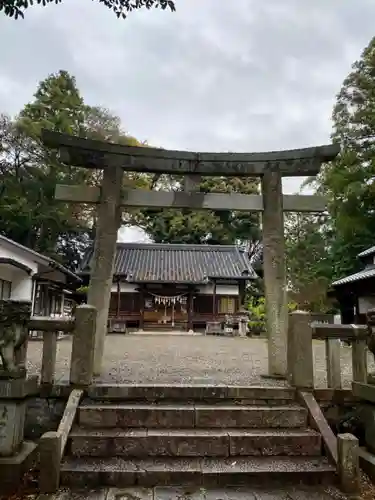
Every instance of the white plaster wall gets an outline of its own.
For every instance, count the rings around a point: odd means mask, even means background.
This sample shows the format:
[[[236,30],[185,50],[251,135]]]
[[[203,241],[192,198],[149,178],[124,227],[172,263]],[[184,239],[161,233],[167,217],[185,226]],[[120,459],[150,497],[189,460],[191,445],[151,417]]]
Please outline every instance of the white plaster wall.
[[[17,300],[32,300],[33,288],[33,284],[32,277],[24,272],[20,270],[20,271],[17,270],[13,272],[12,287],[11,294],[11,298]]]
[[[12,282],[13,278],[13,269],[8,266],[9,265],[4,264],[0,264],[0,279],[3,280]]]
[[[11,250],[2,246],[0,241],[0,257],[3,258],[7,258],[12,259],[26,266],[31,269],[34,274],[38,271],[38,265],[33,259],[26,256],[20,251],[16,250]]]
[[[368,310],[373,309],[375,308],[375,296],[368,296],[366,297],[361,297],[358,299],[359,305],[359,310],[360,314],[365,314]]]
[[[120,286],[120,292],[125,293],[137,292],[136,291],[137,285],[126,283],[121,283]],[[112,284],[111,292],[117,292],[118,288],[117,289],[117,284]]]
[[[335,316],[334,314],[334,324],[341,324],[341,316],[340,314],[336,314]]]
[[[17,300],[32,300],[33,287],[32,276],[27,274],[25,271],[12,267],[5,265],[0,265],[0,278],[12,282],[11,293],[11,298]],[[17,262],[26,266],[31,270],[34,275],[38,270],[38,264],[31,258],[29,258],[16,249],[12,250],[4,246],[0,246],[0,257],[5,258],[12,259]]]
[[[217,295],[239,295],[239,289],[238,285],[217,285],[216,292]],[[199,286],[198,289],[198,293],[203,294],[213,294],[213,285],[207,285],[205,286]]]

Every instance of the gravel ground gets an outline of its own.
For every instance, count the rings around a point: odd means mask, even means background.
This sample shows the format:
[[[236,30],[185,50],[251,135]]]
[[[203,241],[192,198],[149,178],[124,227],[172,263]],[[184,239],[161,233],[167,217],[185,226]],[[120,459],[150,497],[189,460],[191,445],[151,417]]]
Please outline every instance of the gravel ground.
[[[108,335],[106,341],[102,375],[98,381],[109,383],[205,384],[252,385],[283,385],[284,382],[264,379],[260,376],[267,373],[267,343],[266,339],[246,338],[235,338],[208,336],[191,336],[155,335]],[[68,338],[58,341],[56,376],[56,382],[68,380],[71,349],[71,340]],[[314,353],[315,383],[316,387],[326,387],[325,347],[323,342],[314,341]],[[29,341],[28,352],[28,374],[40,374],[42,351],[42,341]],[[350,387],[351,379],[351,347],[341,347],[341,360],[343,387]],[[370,370],[374,369],[373,361],[369,358]]]

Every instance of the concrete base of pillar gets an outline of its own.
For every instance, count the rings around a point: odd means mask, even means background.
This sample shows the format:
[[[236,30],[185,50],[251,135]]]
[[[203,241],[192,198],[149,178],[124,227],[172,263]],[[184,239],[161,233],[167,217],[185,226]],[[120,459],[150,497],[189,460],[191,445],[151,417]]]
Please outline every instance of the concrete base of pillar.
[[[9,494],[15,491],[20,484],[25,473],[27,473],[36,461],[37,459],[37,444],[33,442],[24,441],[21,446],[18,452],[11,456],[7,457],[0,457],[0,494]]]

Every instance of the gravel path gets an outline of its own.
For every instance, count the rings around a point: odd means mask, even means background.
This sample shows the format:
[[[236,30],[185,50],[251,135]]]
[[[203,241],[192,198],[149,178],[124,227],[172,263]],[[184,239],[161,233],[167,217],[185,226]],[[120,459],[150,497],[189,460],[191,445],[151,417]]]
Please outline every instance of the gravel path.
[[[106,341],[102,375],[99,380],[106,383],[189,384],[265,385],[283,385],[284,382],[264,379],[260,376],[267,373],[267,343],[266,339],[246,338],[235,338],[208,336],[189,336],[155,335],[108,335]],[[58,342],[56,381],[63,381],[68,379],[71,350],[71,339],[63,339]],[[325,347],[323,342],[314,341],[314,353],[315,383],[316,387],[326,387]],[[42,341],[30,341],[28,348],[28,370],[30,374],[39,374],[42,355]],[[342,378],[344,387],[350,387],[351,379],[351,347],[342,347],[341,352]],[[371,371],[375,368],[371,358],[369,358]]]

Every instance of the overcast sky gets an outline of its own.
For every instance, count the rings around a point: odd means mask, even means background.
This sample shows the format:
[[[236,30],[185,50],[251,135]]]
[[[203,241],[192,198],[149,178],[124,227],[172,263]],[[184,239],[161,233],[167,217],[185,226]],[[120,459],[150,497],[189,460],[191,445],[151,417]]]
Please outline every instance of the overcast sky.
[[[107,107],[120,116],[127,131],[139,139],[167,148],[203,151],[230,151],[245,152],[305,147],[329,142],[332,108],[336,94],[351,65],[375,34],[375,0],[176,0],[177,12],[141,11],[130,14],[127,20],[118,20],[113,13],[98,3],[87,0],[64,0],[62,5],[37,6],[27,11],[25,19],[16,21],[0,16],[0,112],[15,113],[33,97],[38,81],[63,68],[76,76],[78,85],[87,103]],[[286,180],[284,192],[295,192],[300,188],[297,180]],[[126,231],[125,239],[140,238],[136,231]]]

